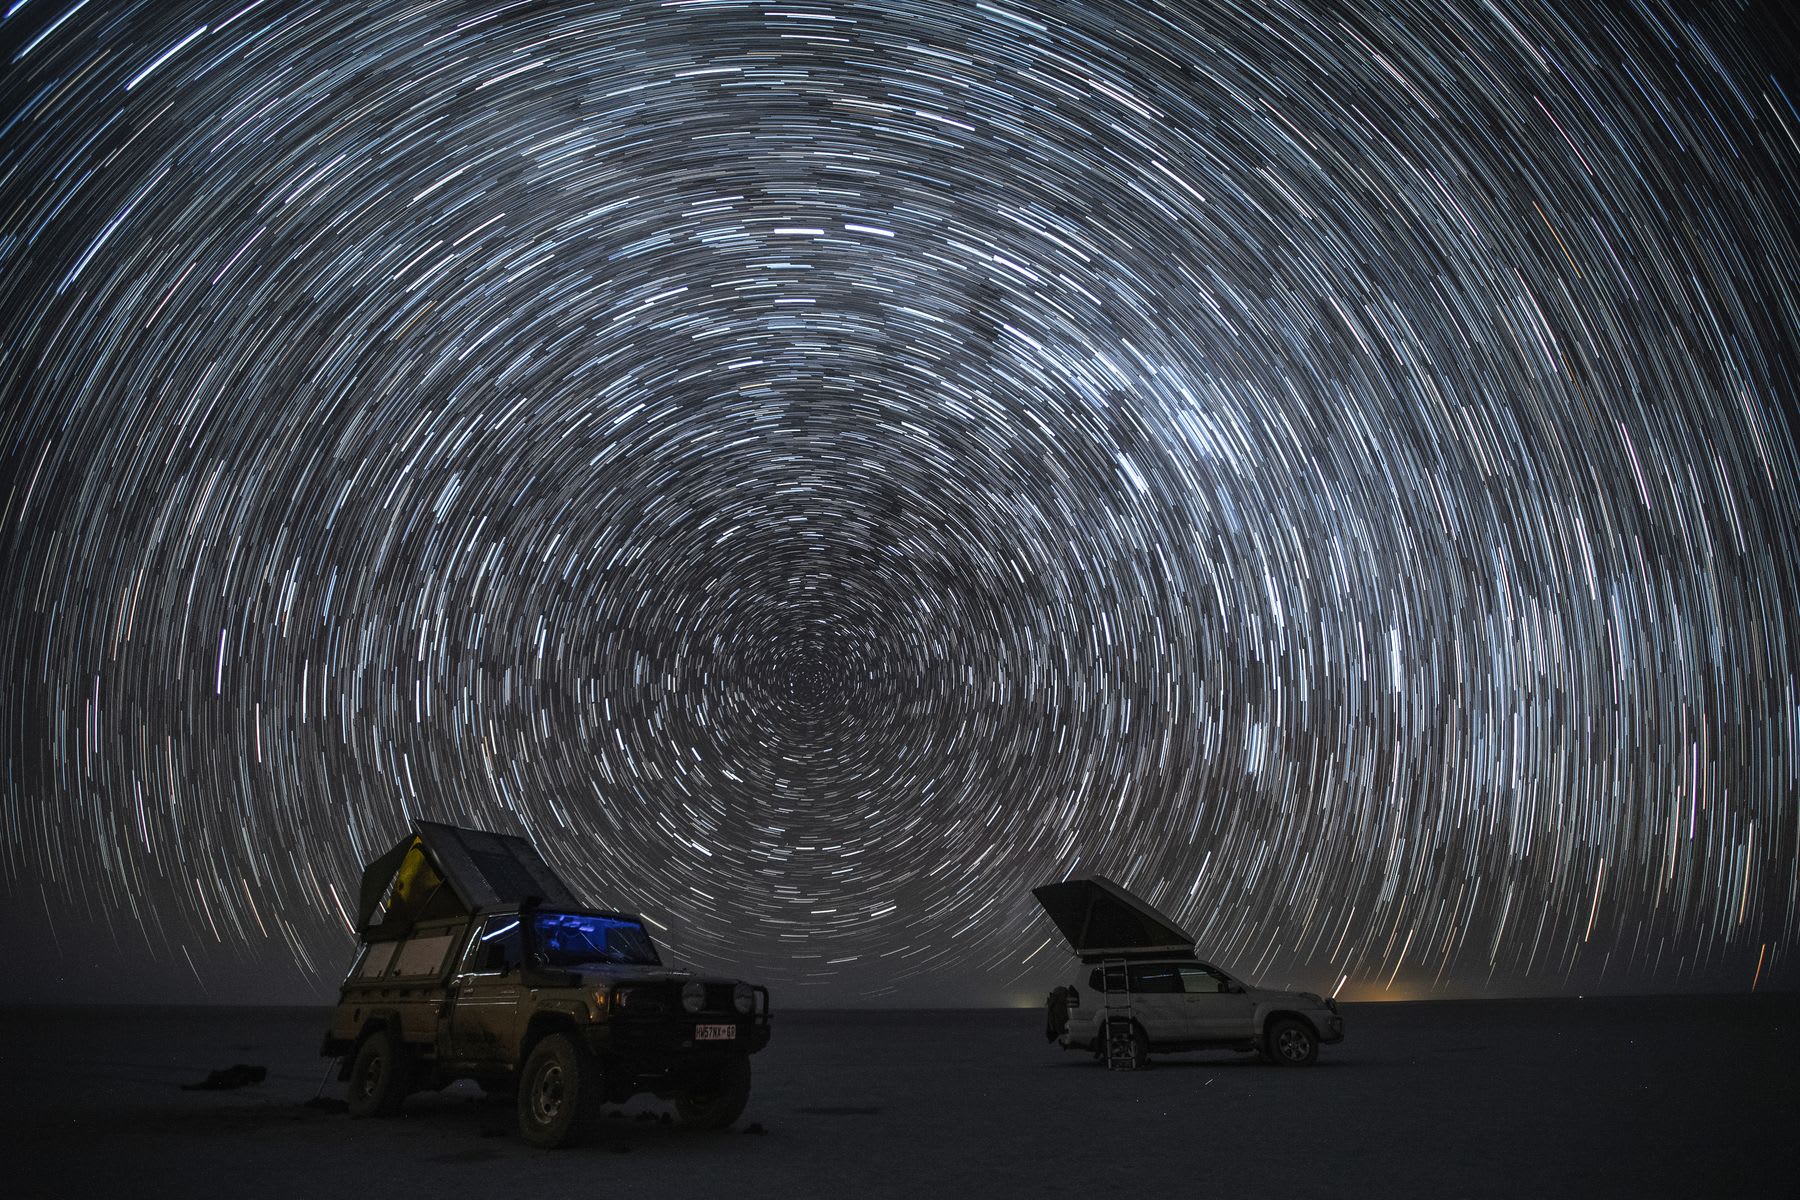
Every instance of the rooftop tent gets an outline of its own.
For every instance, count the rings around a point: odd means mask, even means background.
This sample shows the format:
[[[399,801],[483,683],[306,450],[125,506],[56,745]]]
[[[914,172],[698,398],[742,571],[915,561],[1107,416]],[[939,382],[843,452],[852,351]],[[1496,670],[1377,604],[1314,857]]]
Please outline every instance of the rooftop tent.
[[[578,901],[528,840],[524,838],[421,821],[413,833],[365,868],[359,892],[358,929],[364,937],[377,940],[398,937],[420,920],[464,914],[489,905],[515,903],[534,896],[551,906],[580,906]]]
[[[1101,876],[1043,885],[1032,892],[1074,950],[1083,959],[1164,954],[1193,955],[1194,939],[1168,918],[1120,886]]]

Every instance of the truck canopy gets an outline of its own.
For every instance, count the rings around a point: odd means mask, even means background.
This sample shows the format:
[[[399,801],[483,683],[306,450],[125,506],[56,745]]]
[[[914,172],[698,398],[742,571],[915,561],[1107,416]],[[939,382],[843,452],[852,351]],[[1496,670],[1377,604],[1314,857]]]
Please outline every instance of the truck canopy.
[[[1034,896],[1082,960],[1176,954],[1190,957],[1194,952],[1194,939],[1167,917],[1119,885],[1101,875],[1040,886],[1032,891]]]
[[[467,914],[487,906],[516,903],[535,897],[548,906],[579,906],[579,902],[526,838],[421,821],[411,834],[365,868],[359,893],[358,932],[366,940],[384,940],[400,937],[419,921]]]

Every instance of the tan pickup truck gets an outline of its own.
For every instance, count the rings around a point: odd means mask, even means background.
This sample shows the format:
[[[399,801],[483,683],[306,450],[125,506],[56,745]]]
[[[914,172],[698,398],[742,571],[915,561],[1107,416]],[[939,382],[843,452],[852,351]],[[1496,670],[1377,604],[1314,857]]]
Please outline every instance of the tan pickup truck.
[[[594,1129],[597,1107],[645,1092],[672,1099],[685,1124],[724,1129],[741,1115],[750,1092],[750,1057],[769,1042],[769,992],[740,980],[697,975],[665,966],[641,917],[581,906],[530,843],[523,838],[420,822],[413,833],[364,871],[359,910],[360,952],[342,988],[321,1053],[340,1058],[352,1116],[392,1116],[410,1093],[468,1077],[492,1093],[515,1094],[521,1133],[533,1145],[552,1147],[574,1144]]]

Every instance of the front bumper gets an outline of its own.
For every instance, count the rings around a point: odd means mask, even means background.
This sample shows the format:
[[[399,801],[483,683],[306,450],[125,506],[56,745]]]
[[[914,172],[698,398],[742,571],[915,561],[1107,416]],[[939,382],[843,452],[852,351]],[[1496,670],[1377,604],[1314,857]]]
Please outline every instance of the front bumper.
[[[672,1056],[690,1056],[710,1057],[732,1053],[756,1053],[768,1045],[770,1030],[767,1016],[728,1019],[717,1017],[710,1019],[614,1019],[588,1028],[589,1048],[597,1053],[608,1053],[627,1058],[666,1058]],[[732,1037],[703,1039],[698,1036],[698,1026],[703,1025],[727,1025],[733,1028]]]
[[[649,988],[615,985],[608,993],[604,1017],[588,1028],[589,1049],[624,1059],[666,1060],[672,1057],[713,1058],[732,1053],[754,1054],[767,1046],[770,1036],[770,1007],[767,989],[759,986],[752,989],[755,997],[751,1013],[711,1011],[690,1014]],[[709,1027],[714,1032],[727,1027],[732,1031],[728,1037],[700,1037],[702,1027]]]

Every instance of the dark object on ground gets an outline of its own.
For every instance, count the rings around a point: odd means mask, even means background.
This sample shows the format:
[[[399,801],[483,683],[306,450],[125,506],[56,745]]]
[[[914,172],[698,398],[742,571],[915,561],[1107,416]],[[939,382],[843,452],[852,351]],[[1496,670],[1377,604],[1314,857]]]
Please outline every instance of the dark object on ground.
[[[267,1067],[240,1063],[224,1069],[212,1070],[202,1082],[181,1085],[181,1091],[195,1091],[230,1090],[261,1083],[266,1079]]]
[[[744,1134],[762,1136],[767,1134],[766,1128],[759,1122],[752,1122],[743,1129]]]
[[[407,1097],[467,1077],[492,1096],[514,1097],[521,1132],[529,1143],[545,1148],[579,1143],[600,1106],[646,1092],[674,1102],[683,1119],[699,1128],[724,1128],[741,1115],[750,1087],[750,1056],[768,1044],[770,1023],[768,990],[736,979],[701,977],[665,966],[642,918],[629,913],[586,909],[528,840],[422,821],[414,832],[364,870],[356,917],[364,949],[344,982],[320,1053],[340,1059],[352,1117],[396,1116]]]
[[[342,1113],[347,1111],[348,1106],[344,1100],[332,1097],[315,1096],[302,1103],[302,1107],[333,1113]]]

